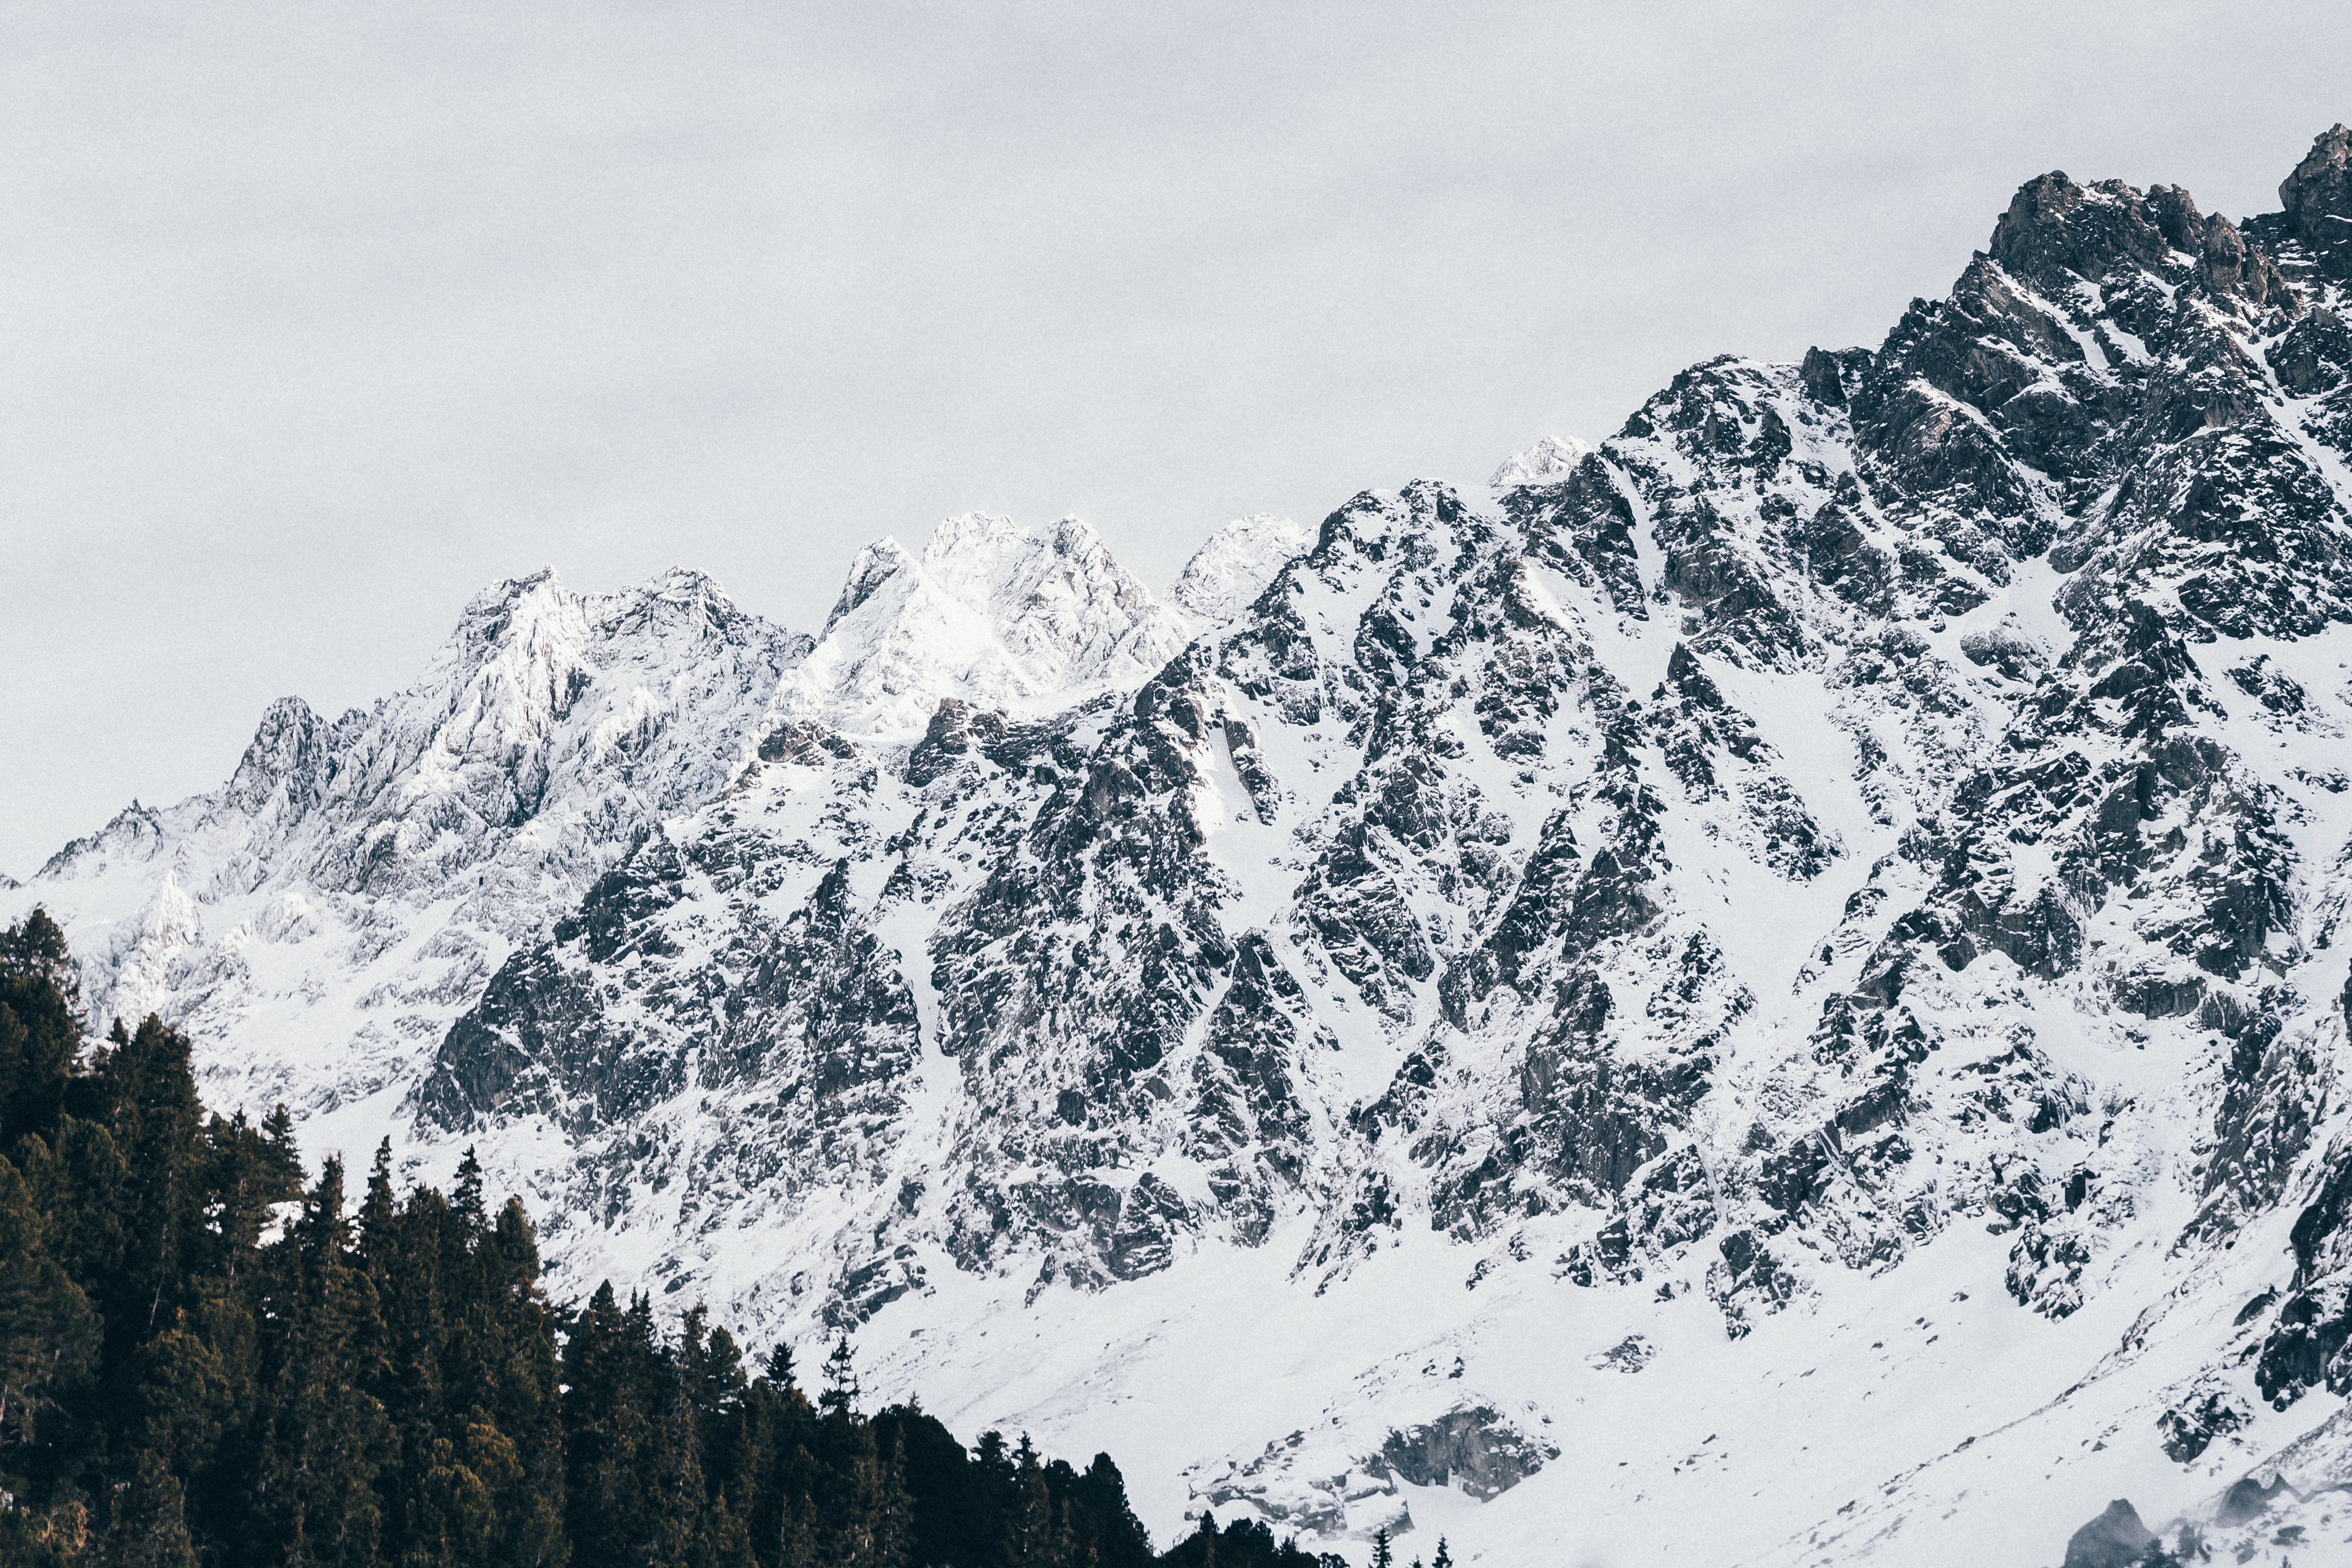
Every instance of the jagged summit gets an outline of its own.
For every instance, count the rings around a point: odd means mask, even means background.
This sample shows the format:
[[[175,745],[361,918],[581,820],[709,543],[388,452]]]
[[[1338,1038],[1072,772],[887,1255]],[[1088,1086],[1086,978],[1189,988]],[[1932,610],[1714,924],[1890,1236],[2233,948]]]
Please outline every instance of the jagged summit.
[[[817,643],[777,696],[780,714],[881,739],[919,737],[942,700],[950,697],[1002,711],[1033,714],[1080,698],[1088,688],[1136,681],[1173,653],[1191,633],[1188,624],[1117,563],[1093,528],[1075,517],[1033,529],[999,516],[969,512],[942,521],[918,557],[887,538],[860,552]]]
[[[1093,527],[1074,517],[1030,528],[1003,517],[974,512],[943,520],[918,556],[887,538],[860,551],[813,652],[778,695],[778,713],[787,720],[810,718],[877,741],[905,742],[922,734],[944,700],[1031,719],[1146,679],[1204,627],[1232,617],[1306,541],[1305,531],[1287,519],[1261,515],[1228,523],[1202,546],[1163,603],[1118,563]]]
[[[550,922],[662,817],[716,793],[750,756],[769,696],[808,644],[735,608],[709,577],[676,568],[645,584],[602,594],[575,594],[549,570],[504,581],[474,597],[412,686],[329,723],[296,696],[271,703],[231,779],[222,789],[159,810],[134,806],[52,858],[36,880],[37,897],[77,934],[86,998],[100,1019],[159,1009],[203,1035],[256,1041],[243,1059],[209,1064],[225,1094],[283,1094],[314,1106],[362,1092],[477,991],[508,946]],[[341,1052],[300,1049],[323,1006],[336,1014]]]
[[[2339,123],[2315,140],[2313,149],[2279,186],[2282,226],[2315,263],[2323,275],[2336,281],[2352,280],[2352,131]]]
[[[1222,624],[1241,613],[1289,559],[1304,552],[1312,542],[1311,531],[1287,517],[1261,513],[1231,521],[1216,531],[1186,563],[1170,591],[1169,600],[1202,631]]]
[[[557,1281],[615,1280],[798,1341],[854,1332],[869,1389],[918,1387],[950,1419],[1133,1454],[1153,1529],[1242,1511],[1357,1553],[1372,1529],[1442,1531],[1462,1559],[1785,1563],[2053,1561],[2085,1520],[2200,1531],[2235,1561],[2305,1561],[2352,1479],[2352,1132],[2345,946],[2352,893],[2352,341],[2337,250],[2348,141],[2332,131],[2294,171],[2279,213],[2231,223],[2172,186],[2029,180],[1942,298],[1915,300],[1876,345],[1690,366],[1593,446],[1546,439],[1467,494],[1432,480],[1348,498],[1311,532],[1255,517],[1220,529],[1159,602],[1080,524],[951,518],[915,554],[884,539],[862,553],[814,648],[688,585],[599,599],[523,579],[480,601],[418,687],[337,722],[278,704],[223,792],[120,818],[5,899],[59,912],[105,1004],[152,998],[196,1027],[218,1101],[294,1097],[331,1147],[394,1131],[428,1164],[466,1147],[533,1201]]]
[[[1551,482],[1566,477],[1592,449],[1588,444],[1575,439],[1547,435],[1538,439],[1533,445],[1504,461],[1489,478],[1489,486],[1497,488]]]

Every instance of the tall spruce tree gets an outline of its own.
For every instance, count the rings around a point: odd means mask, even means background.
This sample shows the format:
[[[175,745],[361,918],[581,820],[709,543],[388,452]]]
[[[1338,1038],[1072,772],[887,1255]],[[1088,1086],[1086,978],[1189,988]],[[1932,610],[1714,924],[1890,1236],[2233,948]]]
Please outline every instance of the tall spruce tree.
[[[102,1568],[197,1568],[198,1557],[185,1521],[182,1487],[162,1458],[150,1449],[137,1455],[131,1479],[117,1488],[118,1500],[97,1560]]]
[[[0,1157],[0,1458],[9,1457],[12,1448],[36,1439],[37,1416],[91,1374],[100,1346],[100,1322],[83,1291],[47,1250],[45,1225],[15,1164]]]
[[[824,1364],[825,1385],[818,1402],[819,1410],[828,1417],[845,1420],[856,1415],[861,1394],[855,1369],[854,1354],[847,1335],[843,1333]]]
[[[367,1389],[383,1383],[377,1351],[383,1338],[373,1286],[348,1256],[341,1166],[331,1157],[308,1197],[289,1249],[281,1256],[265,1318],[264,1382],[254,1486],[257,1528],[247,1550],[249,1562],[282,1562],[293,1568],[371,1568],[378,1560],[383,1516],[377,1481],[391,1455],[393,1433],[384,1407]]]

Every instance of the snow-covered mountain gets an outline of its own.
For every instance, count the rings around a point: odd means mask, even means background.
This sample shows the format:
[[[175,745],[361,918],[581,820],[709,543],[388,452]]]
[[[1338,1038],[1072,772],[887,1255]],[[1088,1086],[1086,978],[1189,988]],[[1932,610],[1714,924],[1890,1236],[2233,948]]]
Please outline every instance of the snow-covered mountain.
[[[920,735],[944,698],[1024,716],[1055,712],[1095,692],[1132,687],[1188,642],[1195,630],[1184,613],[1160,602],[1116,562],[1094,529],[1077,518],[1065,518],[1041,536],[1005,518],[973,512],[942,521],[918,558],[887,538],[858,553],[844,590],[810,653],[776,695],[780,720],[805,719],[881,739],[901,742]],[[1235,570],[1251,569],[1244,542]]]
[[[368,1102],[371,1122],[387,1120],[433,1044],[470,1005],[515,945],[534,937],[661,821],[719,791],[749,756],[767,700],[808,645],[737,609],[708,577],[679,570],[642,587],[607,595],[575,595],[548,572],[500,584],[476,598],[415,686],[330,723],[295,697],[271,705],[234,776],[222,789],[158,810],[133,803],[96,833],[66,846],[9,898],[11,909],[44,903],[69,928],[94,1019],[162,1012],[204,1040],[207,1092],[222,1102],[288,1101],[312,1114]]]
[[[223,791],[117,821],[1,898],[66,920],[97,1012],[160,1009],[197,1032],[215,1098],[296,1102],[312,1145],[360,1149],[385,1128],[428,1170],[468,1145],[535,1207],[559,1282],[613,1276],[777,1334],[854,1331],[872,1391],[913,1390],[952,1425],[1027,1427],[1054,1449],[1114,1451],[1161,1536],[1201,1508],[1245,1509],[1353,1552],[1376,1526],[1450,1536],[1461,1562],[2040,1563],[2188,1529],[2240,1561],[2325,1561],[2352,1527],[2352,1120],[2343,1101],[2352,852],[2352,134],[2337,127],[2289,175],[2280,212],[2232,225],[2171,188],[2042,177],[2022,188],[1946,299],[1916,301],[1879,347],[1693,366],[1598,444],[1546,439],[1470,495],[1428,480],[1353,497],[1307,537],[1272,518],[1232,524],[1155,600],[1079,525],[951,518],[919,554],[868,549],[814,643],[761,625],[690,574],[596,599],[535,579],[486,595],[415,688],[331,726],[280,704]]]

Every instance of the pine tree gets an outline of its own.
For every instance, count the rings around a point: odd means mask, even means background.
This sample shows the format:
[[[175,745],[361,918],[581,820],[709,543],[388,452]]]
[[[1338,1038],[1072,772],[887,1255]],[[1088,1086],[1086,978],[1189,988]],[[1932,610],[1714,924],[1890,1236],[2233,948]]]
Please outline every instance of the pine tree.
[[[1373,1541],[1373,1550],[1371,1568],[1394,1568],[1393,1552],[1388,1530],[1383,1526],[1376,1531]]]
[[[110,1131],[124,1160],[129,1179],[124,1211],[126,1246],[121,1269],[103,1303],[111,1351],[155,1329],[205,1226],[204,1186],[201,1179],[200,1113],[187,1039],[151,1014],[133,1034],[121,1041],[100,1067],[111,1118]]]
[[[1453,1568],[1453,1562],[1446,1539],[1442,1535],[1431,1563],[1431,1568]]]
[[[882,1469],[880,1496],[877,1506],[875,1563],[877,1568],[904,1568],[912,1562],[916,1534],[914,1501],[908,1487],[903,1444],[894,1437]]]
[[[254,1486],[258,1546],[292,1563],[334,1568],[364,1568],[375,1563],[383,1521],[375,1483],[392,1451],[392,1434],[383,1406],[366,1390],[384,1376],[370,1350],[383,1341],[373,1287],[348,1258],[341,1163],[330,1157],[281,1261],[266,1319],[271,1326]]]
[[[250,1402],[242,1396],[251,1385],[249,1350],[251,1319],[234,1301],[216,1300],[177,1311],[170,1326],[140,1347],[132,1362],[140,1440],[152,1452],[169,1456],[175,1469],[193,1477],[209,1468],[225,1437],[240,1424]],[[227,1355],[205,1330],[207,1326],[232,1343]]]
[[[737,1515],[724,1496],[715,1498],[704,1513],[702,1535],[694,1560],[697,1568],[759,1568],[759,1562],[746,1521]]]
[[[0,1150],[10,1146],[25,1134],[47,1132],[63,1113],[79,1057],[79,996],[62,932],[38,907],[25,921],[0,932]]]
[[[983,1432],[974,1449],[970,1467],[970,1481],[972,1497],[970,1546],[979,1561],[992,1564],[1015,1562],[1020,1499],[1017,1464],[1000,1431]]]
[[[35,1413],[77,1385],[94,1369],[100,1344],[100,1326],[86,1295],[47,1251],[43,1221],[14,1163],[0,1157],[0,1455],[12,1445],[33,1439]]]
[[[1035,1448],[1024,1432],[1015,1455],[1015,1479],[1017,1503],[1014,1562],[1023,1568],[1066,1568],[1067,1552],[1063,1517],[1057,1511]]]
[[[202,1270],[234,1285],[244,1260],[253,1251],[272,1205],[299,1197],[301,1186],[299,1165],[289,1167],[271,1143],[239,1113],[227,1120],[214,1116],[205,1124],[202,1182],[208,1196],[209,1232],[198,1232]]]
[[[479,1230],[487,1222],[482,1171],[474,1148],[469,1145],[464,1153],[458,1168],[457,1183],[452,1194],[451,1207],[470,1230]]]
[[[0,1511],[0,1563],[10,1568],[75,1568],[87,1563],[90,1531],[88,1510],[78,1499],[43,1511],[22,1503]]]
[[[779,1394],[795,1389],[795,1360],[788,1343],[780,1341],[772,1349],[763,1375]]]
[[[1213,1511],[1204,1511],[1192,1540],[1178,1548],[1179,1552],[1190,1549],[1188,1568],[1216,1568],[1218,1554],[1218,1532]],[[1391,1564],[1382,1563],[1376,1552],[1374,1568],[1392,1568]]]
[[[396,1228],[400,1213],[391,1177],[392,1148],[389,1135],[383,1137],[374,1155],[362,1202],[357,1216],[359,1253],[373,1277],[380,1281],[385,1277],[394,1261],[397,1247]]]
[[[161,1458],[152,1450],[142,1450],[135,1460],[133,1480],[119,1488],[113,1521],[102,1542],[99,1559],[100,1568],[197,1568],[198,1559],[184,1519],[183,1490]]]
[[[856,1415],[861,1393],[855,1372],[854,1356],[847,1335],[844,1333],[825,1363],[826,1385],[818,1401],[818,1408],[828,1417],[848,1419]]]
[[[46,1140],[32,1134],[19,1140],[11,1153],[33,1195],[36,1209],[43,1216],[50,1252],[97,1305],[104,1285],[120,1274],[126,1243],[124,1215],[130,1174],[113,1138],[103,1125],[70,1114],[60,1117]]]
[[[561,1568],[570,1550],[563,1538],[564,1459],[554,1320],[539,1283],[539,1256],[530,1223],[519,1199],[509,1198],[479,1249],[491,1272],[495,1343],[486,1346],[486,1363],[475,1398],[488,1406],[498,1430],[512,1446],[520,1471],[516,1507],[528,1516],[509,1528],[513,1562]]]
[[[788,1494],[782,1499],[776,1562],[779,1568],[819,1568],[821,1562],[817,1512],[814,1499],[805,1491]]]
[[[1089,1552],[1097,1568],[1147,1568],[1154,1561],[1146,1530],[1134,1513],[1127,1495],[1121,1472],[1107,1453],[1098,1453],[1086,1472],[1076,1479],[1071,1490],[1076,1503],[1077,1548],[1081,1556]]]

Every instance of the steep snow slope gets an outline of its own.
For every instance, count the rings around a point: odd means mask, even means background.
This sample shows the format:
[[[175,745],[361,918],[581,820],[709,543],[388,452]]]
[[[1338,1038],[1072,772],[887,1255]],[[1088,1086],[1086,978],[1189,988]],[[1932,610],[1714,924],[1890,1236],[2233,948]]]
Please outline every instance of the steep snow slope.
[[[2051,1563],[2113,1497],[2245,1560],[2320,1561],[2352,1524],[2327,1488],[2352,1485],[2352,1129],[2336,1087],[2352,998],[2339,940],[2352,886],[2352,535],[2351,136],[2338,128],[2289,177],[2280,214],[2232,225],[2174,188],[2030,182],[1944,301],[1916,301],[1879,348],[1693,366],[1596,446],[1548,438],[1471,496],[1429,481],[1352,498],[1307,540],[1264,518],[1220,533],[1159,605],[1074,522],[1033,536],[985,517],[951,519],[917,559],[886,541],[864,554],[816,645],[727,710],[725,759],[618,833],[461,981],[343,1136],[392,1121],[428,1169],[468,1143],[541,1214],[559,1281],[613,1276],[788,1335],[855,1331],[872,1389],[1120,1458],[1161,1535],[1209,1506],[1358,1544],[1379,1525],[1453,1537],[1457,1561]],[[260,1089],[300,1053],[188,980],[217,865],[366,867],[276,823],[313,763],[289,722],[226,790],[52,865],[8,907],[121,878],[122,940],[85,915],[100,995],[161,997]],[[463,804],[394,819],[388,887],[474,897],[461,831],[506,797],[418,745],[371,774]],[[287,974],[345,985],[346,947]]]

